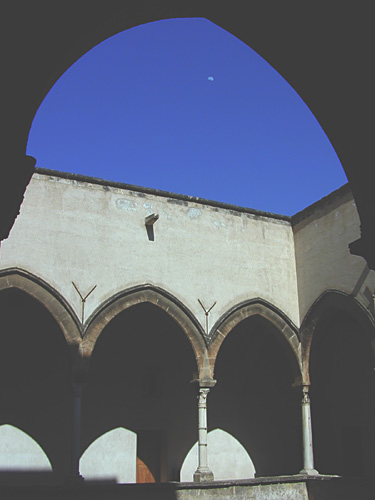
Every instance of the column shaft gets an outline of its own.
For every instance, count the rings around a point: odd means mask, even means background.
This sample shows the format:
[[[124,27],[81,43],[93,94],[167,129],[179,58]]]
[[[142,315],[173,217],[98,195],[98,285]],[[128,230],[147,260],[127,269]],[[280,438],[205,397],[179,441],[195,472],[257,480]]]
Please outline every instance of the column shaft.
[[[199,388],[198,405],[198,467],[194,475],[194,482],[201,482],[212,481],[214,478],[212,471],[208,468],[207,449],[207,397],[210,390],[209,388]]]
[[[303,457],[303,468],[300,472],[300,474],[315,475],[319,474],[314,467],[313,445],[312,438],[311,411],[310,404],[310,400],[307,386],[303,386],[302,409],[302,435]]]
[[[78,383],[79,384],[73,384],[74,395],[73,412],[73,422],[72,445],[72,467],[71,471],[72,475],[72,479],[82,479],[80,472],[79,465],[80,459],[81,437],[81,401],[83,385]]]

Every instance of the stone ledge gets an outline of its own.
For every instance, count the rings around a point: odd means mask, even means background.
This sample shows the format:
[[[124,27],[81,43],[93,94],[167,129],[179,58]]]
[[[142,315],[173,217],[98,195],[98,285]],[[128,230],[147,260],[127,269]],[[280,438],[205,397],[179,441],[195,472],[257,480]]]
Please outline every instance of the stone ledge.
[[[312,476],[296,475],[294,476],[276,476],[242,480],[222,481],[201,484],[187,483],[122,484],[116,484],[112,482],[104,482],[86,481],[80,484],[68,484],[59,486],[50,484],[39,485],[25,484],[20,484],[13,486],[0,485],[0,497],[7,500],[28,500],[32,498],[58,500],[118,499],[129,500],[197,500],[207,499],[222,500],[354,500],[374,500],[375,479],[331,476]]]

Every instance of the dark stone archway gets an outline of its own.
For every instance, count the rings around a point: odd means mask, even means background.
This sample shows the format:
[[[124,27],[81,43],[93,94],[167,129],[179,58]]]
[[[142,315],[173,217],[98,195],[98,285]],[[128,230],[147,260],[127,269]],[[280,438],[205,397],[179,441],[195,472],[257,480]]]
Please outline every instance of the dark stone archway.
[[[256,476],[265,476],[295,474],[301,469],[302,459],[300,403],[299,391],[293,387],[295,376],[289,359],[279,340],[280,333],[274,324],[261,315],[250,315],[234,325],[220,347],[215,366],[215,378],[218,382],[211,391],[208,403],[208,416],[209,430],[219,428],[231,434],[243,445],[254,463]]]
[[[202,328],[192,313],[177,299],[163,289],[150,285],[145,284],[121,292],[112,297],[97,309],[88,320],[84,335],[83,346],[83,354],[86,359],[90,358],[96,343],[104,328],[119,314],[129,308],[139,304],[147,303],[152,304],[164,311],[177,323],[184,333],[189,341],[194,353],[197,365],[197,370],[195,378],[204,380],[210,377],[206,343]]]
[[[260,0],[251,4],[213,1],[203,2],[193,1],[176,3],[169,0],[128,2],[108,1],[104,7],[100,4],[54,2],[53,4],[40,0],[29,3],[8,2],[4,8],[2,31],[5,41],[2,45],[2,65],[4,77],[2,83],[3,161],[0,197],[0,240],[7,237],[22,200],[22,193],[32,172],[32,160],[25,155],[28,134],[34,116],[42,100],[59,76],[81,56],[98,43],[122,30],[147,22],[175,17],[205,17],[227,30],[250,46],[275,68],[298,93],[312,111],[327,134],[341,160],[354,195],[361,219],[362,239],[351,249],[366,258],[371,268],[375,266],[373,259],[375,245],[372,219],[375,212],[375,204],[370,176],[373,152],[371,128],[373,97],[372,70],[370,63],[373,55],[371,7],[344,5],[326,4],[312,8],[310,4],[297,4],[291,0],[269,6]]]
[[[309,384],[309,367],[311,346],[314,338],[315,332],[322,317],[333,311],[344,315],[348,314],[357,322],[361,329],[368,339],[368,345],[372,352],[372,355],[375,359],[375,320],[370,311],[366,308],[352,296],[337,290],[326,290],[314,303],[309,310],[304,318],[300,329],[301,335],[302,359],[303,377],[307,384]]]
[[[255,298],[237,305],[225,313],[216,323],[213,327],[210,334],[209,357],[212,373],[214,370],[215,362],[222,345],[226,337],[235,327],[248,318],[253,317],[260,317],[267,321],[273,328],[274,334],[288,358],[295,378],[296,383],[300,383],[301,375],[300,342],[297,328],[279,309],[260,298]]]
[[[162,308],[148,301],[129,304],[104,325],[95,343],[90,361],[89,381],[83,395],[82,452],[97,438],[112,429],[122,427],[137,434],[138,460],[146,466],[156,481],[179,480],[178,471],[187,452],[196,439],[196,388],[190,383],[196,366],[193,350],[186,335],[179,324]],[[119,457],[113,456],[114,464]]]
[[[72,430],[72,393],[71,354],[61,329],[53,317],[43,305],[30,295],[16,287],[10,287],[0,291],[0,315],[1,319],[0,340],[0,392],[1,396],[0,417],[1,424],[8,424],[23,430],[41,446],[50,460],[53,470],[60,481],[65,479],[70,471],[71,438]],[[31,470],[34,465],[30,462]]]
[[[71,345],[80,344],[81,338],[81,330],[78,318],[73,310],[66,300],[50,285],[40,278],[27,271],[18,268],[0,269],[0,291],[12,288],[18,289],[26,293],[35,299],[46,308],[53,317],[61,329],[68,344]]]
[[[334,474],[350,476],[374,476],[375,460],[374,452],[375,442],[374,423],[375,415],[375,398],[374,353],[371,347],[371,338],[366,329],[367,317],[360,318],[349,309],[331,307],[324,310],[315,324],[310,353],[311,401],[315,461],[316,467],[321,474]]]

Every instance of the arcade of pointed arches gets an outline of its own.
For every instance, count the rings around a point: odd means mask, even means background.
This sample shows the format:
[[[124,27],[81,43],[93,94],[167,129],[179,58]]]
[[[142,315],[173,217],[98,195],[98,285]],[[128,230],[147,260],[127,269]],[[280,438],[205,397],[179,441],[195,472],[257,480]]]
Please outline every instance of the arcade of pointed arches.
[[[14,268],[0,271],[0,292],[14,288],[26,293],[39,302],[52,316],[60,328],[68,345],[81,346],[75,351],[81,353],[81,357],[87,359],[91,357],[97,341],[101,333],[111,320],[123,311],[138,304],[147,303],[152,304],[164,311],[178,324],[188,339],[195,356],[197,367],[198,380],[206,381],[214,378],[215,362],[219,351],[227,335],[242,321],[253,316],[261,316],[274,326],[281,336],[280,342],[289,353],[291,366],[297,380],[301,375],[301,362],[300,341],[297,327],[281,311],[264,300],[258,298],[243,302],[232,308],[221,317],[212,328],[210,334],[206,335],[202,327],[191,311],[179,300],[161,288],[148,284],[130,288],[114,295],[95,310],[83,325],[69,303],[51,286],[40,278],[24,270]],[[74,366],[77,362],[76,356],[72,361]]]
[[[83,325],[66,300],[46,282],[24,270],[14,268],[0,271],[0,305],[6,292],[14,290],[39,302],[52,317],[63,334],[70,359],[70,382],[74,389],[71,432],[72,436],[70,474],[79,474],[82,449],[87,449],[90,443],[83,445],[79,442],[82,431],[80,427],[81,417],[81,397],[90,378],[90,359],[95,352],[98,342],[117,317],[143,306],[162,311],[165,318],[178,326],[185,338],[185,346],[190,345],[196,366],[190,376],[198,383],[199,391],[208,391],[215,386],[215,367],[219,354],[225,354],[226,339],[241,326],[248,325],[251,334],[252,319],[257,318],[262,322],[254,325],[268,325],[275,343],[283,354],[281,356],[288,366],[286,370],[290,372],[292,385],[302,388],[304,405],[310,384],[310,358],[320,356],[313,350],[315,335],[324,346],[322,324],[332,315],[345,314],[362,334],[362,342],[371,345],[370,369],[374,368],[374,321],[370,313],[352,297],[340,291],[328,290],[319,297],[305,316],[300,330],[277,308],[261,299],[253,299],[237,305],[221,317],[213,327],[209,335],[205,334],[199,323],[187,307],[166,291],[148,284],[141,285],[116,294],[99,307]],[[315,473],[313,456],[306,456],[306,447],[312,447],[311,427],[304,423],[302,411],[302,422],[296,424],[302,435],[298,440],[302,449],[299,458],[304,473]],[[137,461],[145,467],[146,473],[137,474],[137,480],[180,479],[167,472],[162,473],[160,464],[157,473],[152,473],[139,457]],[[319,471],[326,473],[342,473],[342,468],[336,463],[331,470]],[[167,364],[173,354],[165,347]],[[315,426],[313,417],[313,432],[319,435],[319,429]],[[222,382],[219,378],[217,387],[212,390],[213,395]],[[12,424],[10,420],[1,422],[2,426]],[[53,469],[55,461],[47,454]],[[184,457],[191,447],[191,443],[185,448]],[[15,418],[15,427],[23,428],[18,425]],[[250,458],[252,449],[247,449]],[[209,421],[212,416],[208,408]],[[375,412],[372,403],[371,412]],[[364,440],[363,434],[360,449]]]

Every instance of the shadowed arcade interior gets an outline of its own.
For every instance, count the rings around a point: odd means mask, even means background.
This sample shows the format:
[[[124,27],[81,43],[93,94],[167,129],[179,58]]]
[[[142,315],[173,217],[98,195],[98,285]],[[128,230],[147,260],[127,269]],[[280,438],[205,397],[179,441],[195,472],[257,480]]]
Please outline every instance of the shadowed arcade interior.
[[[0,315],[2,319],[2,327],[0,333],[0,391],[1,397],[0,424],[8,424],[22,430],[39,444],[46,454],[55,473],[63,478],[68,475],[70,466],[72,398],[69,355],[67,345],[61,330],[50,314],[39,302],[20,290],[12,288],[0,293]],[[17,449],[17,435],[13,430],[11,443],[4,442],[4,433],[1,441],[2,457],[5,462],[12,463],[11,450]],[[25,458],[24,465],[30,472],[35,469],[32,453],[29,458]],[[23,442],[22,432],[18,436]]]
[[[165,16],[206,15],[250,45],[284,75],[313,111],[331,139],[343,163],[353,190],[360,215],[362,237],[352,249],[355,254],[364,255],[370,267],[374,270],[373,187],[370,177],[373,143],[367,118],[371,113],[371,97],[373,93],[370,76],[371,66],[367,64],[373,47],[368,37],[372,35],[370,10],[343,5],[339,10],[335,5],[311,9],[311,5],[297,5],[293,2],[284,2],[271,9],[263,2],[234,7],[228,3],[226,9],[218,2],[180,4],[161,1],[156,4],[148,2],[132,5],[119,2],[106,9],[62,3],[58,12],[56,4],[46,9],[46,2],[37,2],[24,9],[15,4],[9,15],[4,15],[4,38],[18,43],[4,44],[6,55],[3,59],[5,88],[3,117],[5,128],[3,160],[4,168],[1,202],[1,219],[1,238],[7,236],[22,198],[21,184],[25,185],[32,170],[31,159],[24,156],[28,130],[39,103],[59,74],[89,48],[119,30]],[[373,378],[367,375],[367,368],[373,369],[373,362],[359,361],[358,351],[369,349],[368,341],[363,349],[357,342],[358,325],[345,337],[345,325],[339,324],[340,331],[331,325],[324,328],[321,322],[314,341],[319,342],[319,334],[325,330],[320,346],[341,360],[332,371],[325,356],[312,351],[312,409],[317,468],[322,472],[346,468],[351,473],[360,473],[363,462],[366,472],[375,470],[372,449],[374,441],[373,432],[367,422],[373,422]],[[42,437],[44,429],[36,429],[33,417],[37,410],[26,404],[21,408],[17,398],[28,398],[27,394],[17,391],[17,383],[2,377],[2,391],[8,394],[2,400],[1,412],[16,424],[17,414],[29,411],[27,429],[47,449]],[[273,409],[276,414],[280,407],[275,384],[268,396],[274,403]],[[324,440],[333,436],[336,456],[324,455],[330,444]],[[339,270],[349,282],[351,267],[344,261]],[[345,448],[336,437],[339,433],[347,451],[343,456],[352,457],[349,463],[337,455]],[[260,475],[261,468],[257,450],[249,450]],[[35,275],[46,276],[45,268],[29,267]],[[217,371],[218,385],[210,392],[209,405],[220,386],[219,370]],[[357,492],[343,494],[340,498],[365,498]],[[259,384],[262,377],[254,370],[252,382]],[[222,364],[222,374],[231,373],[230,365]],[[214,414],[212,405],[208,408],[210,428]],[[40,404],[52,395],[46,391],[39,399]],[[351,403],[360,409],[359,415],[355,415]],[[8,346],[5,329],[2,345]],[[70,413],[70,397],[67,406],[67,423]],[[309,481],[317,484],[328,484],[328,481]],[[336,341],[329,339],[333,329]],[[334,417],[324,421],[330,411]],[[357,490],[364,481],[358,481],[355,486]],[[7,368],[12,368],[12,363],[5,360]],[[58,460],[50,458],[56,468]],[[25,244],[25,253],[32,253]],[[61,437],[63,448],[68,444]],[[327,394],[320,396],[319,388]],[[20,249],[23,243],[13,246]],[[33,404],[39,401],[34,395]],[[250,418],[247,428],[252,428]],[[43,207],[44,214],[50,210]]]
[[[217,383],[210,396],[209,407],[209,429],[220,428],[231,434],[243,445],[254,463],[256,476],[295,474],[299,470],[301,462],[301,441],[300,392],[292,387],[294,379],[289,360],[284,350],[285,341],[281,333],[265,319],[259,316],[253,316],[242,321],[229,333],[219,351],[215,371]]]
[[[83,397],[83,406],[82,437],[84,449],[105,432],[120,426],[137,434],[137,474],[139,482],[149,482],[179,479],[179,470],[186,454],[196,439],[196,408],[195,387],[190,384],[196,367],[193,351],[183,331],[171,317],[158,307],[148,303],[131,306],[119,314],[105,327],[97,342],[90,363],[90,378]],[[116,464],[116,456],[111,458]]]
[[[312,341],[310,362],[312,414],[315,458],[316,466],[320,473],[353,476],[373,475],[375,460],[373,445],[374,441],[375,399],[375,386],[374,361],[370,341],[360,324],[349,314],[337,309],[333,308],[323,315],[318,324]]]

